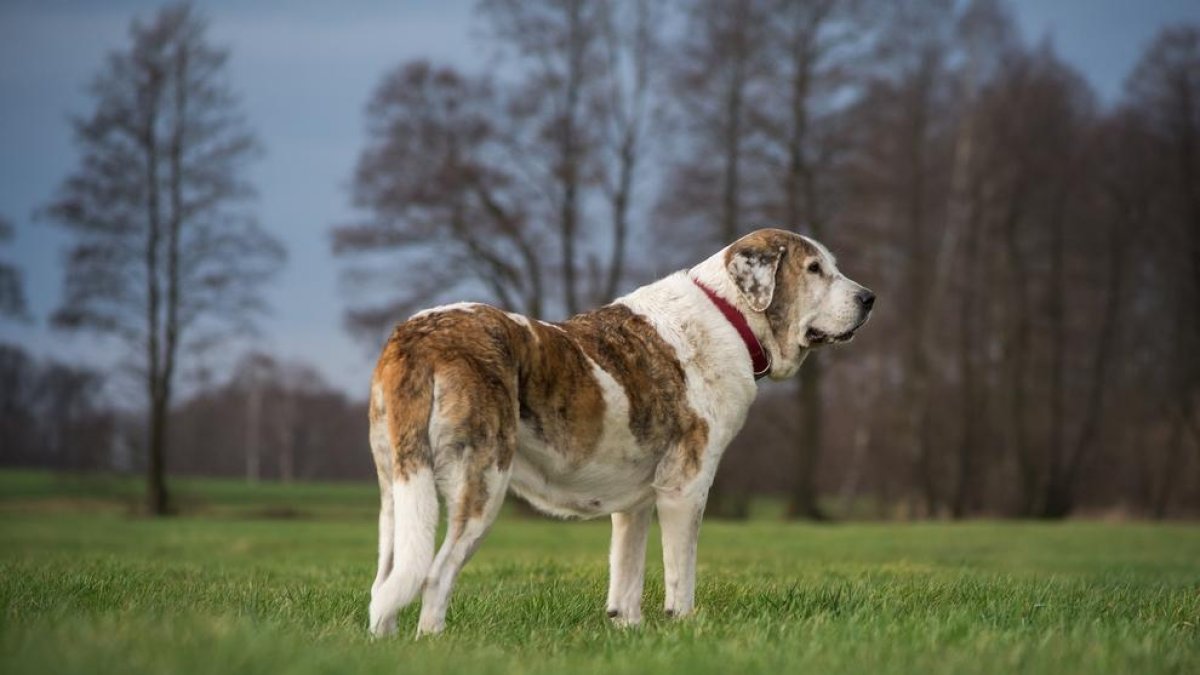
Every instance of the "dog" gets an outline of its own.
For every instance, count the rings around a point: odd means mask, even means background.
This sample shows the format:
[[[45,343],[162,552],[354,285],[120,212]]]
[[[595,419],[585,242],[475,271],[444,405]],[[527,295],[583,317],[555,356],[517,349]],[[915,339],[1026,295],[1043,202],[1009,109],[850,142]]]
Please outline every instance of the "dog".
[[[653,508],[661,526],[665,574],[665,613],[683,617],[693,611],[698,533],[707,495],[723,451],[742,426],[762,376],[777,380],[793,376],[813,348],[849,341],[870,316],[875,294],[839,273],[834,257],[819,242],[784,230],[765,229],[748,234],[701,263],[636,290],[606,306],[559,323],[544,322],[482,304],[460,303],[421,311],[393,329],[374,371],[369,405],[370,441],[381,489],[378,571],[371,590],[369,630],[378,637],[395,632],[398,610],[423,593],[417,635],[442,632],[455,579],[489,529],[509,489],[543,512],[562,517],[611,516],[612,532],[607,615],[620,626],[640,623],[647,534]],[[447,508],[447,532],[434,556],[440,496]]]

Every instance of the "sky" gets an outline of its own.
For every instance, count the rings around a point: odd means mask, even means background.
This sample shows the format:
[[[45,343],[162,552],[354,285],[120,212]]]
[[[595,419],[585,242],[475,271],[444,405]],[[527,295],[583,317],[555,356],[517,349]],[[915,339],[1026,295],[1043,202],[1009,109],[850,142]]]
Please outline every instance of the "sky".
[[[272,307],[253,346],[282,358],[310,363],[334,385],[355,396],[364,396],[375,355],[344,332],[341,316],[344,297],[329,246],[329,227],[353,218],[347,186],[365,137],[363,111],[368,97],[384,73],[409,58],[428,58],[468,69],[483,69],[495,53],[481,40],[470,0],[343,0],[339,2],[209,0],[195,3],[210,22],[209,40],[231,49],[230,74],[246,115],[268,151],[249,173],[260,194],[255,209],[262,223],[289,247],[289,263],[266,293]],[[129,21],[135,16],[149,17],[161,3],[138,0],[0,0],[0,213],[16,225],[17,239],[0,251],[0,257],[22,269],[32,318],[26,323],[0,322],[0,342],[15,342],[36,355],[108,368],[115,364],[121,349],[88,335],[51,330],[46,321],[61,297],[61,254],[68,240],[59,230],[33,216],[49,199],[79,158],[72,144],[68,117],[89,112],[86,84],[96,73],[106,53],[125,46]],[[1011,3],[1026,41],[1051,40],[1060,55],[1083,73],[1106,104],[1118,99],[1123,81],[1141,52],[1162,26],[1179,21],[1200,21],[1200,3],[1195,0],[1017,0]]]

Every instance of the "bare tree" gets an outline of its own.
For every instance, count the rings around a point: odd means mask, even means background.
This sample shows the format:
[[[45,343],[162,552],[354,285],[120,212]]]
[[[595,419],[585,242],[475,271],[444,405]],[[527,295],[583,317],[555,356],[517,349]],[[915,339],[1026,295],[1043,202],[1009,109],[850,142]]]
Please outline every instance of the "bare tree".
[[[732,241],[751,228],[762,212],[760,188],[768,183],[762,162],[748,166],[753,132],[750,116],[752,106],[762,98],[761,89],[767,86],[767,55],[764,49],[766,0],[694,0],[684,4],[683,29],[673,52],[670,68],[670,89],[673,97],[668,114],[678,140],[668,164],[656,208],[656,236],[660,250],[670,256],[669,264],[677,264]],[[724,517],[746,517],[749,509],[749,493],[733,484],[733,475],[720,472],[710,491],[709,512]]]
[[[1161,518],[1166,512],[1187,440],[1200,449],[1200,320],[1195,309],[1200,303],[1200,26],[1183,25],[1164,29],[1143,56],[1127,83],[1126,102],[1141,126],[1144,141],[1159,160],[1144,168],[1160,179],[1163,187],[1156,197],[1161,204],[1157,212],[1161,219],[1150,231],[1147,254],[1155,262],[1142,279],[1158,291],[1147,299],[1161,315],[1171,317],[1166,332],[1169,338],[1161,356],[1169,366],[1160,379],[1164,396],[1161,406],[1169,431],[1167,455],[1162,464],[1150,512]]]
[[[764,47],[770,54],[763,97],[748,106],[752,126],[764,137],[753,149],[762,156],[777,188],[777,197],[769,198],[767,214],[773,222],[826,241],[841,189],[836,166],[850,140],[841,125],[844,111],[855,99],[853,65],[862,58],[867,34],[863,3],[826,0],[776,0],[769,9],[777,19],[768,23]],[[797,469],[788,509],[790,517],[825,519],[818,505],[814,476],[823,445],[822,376],[823,358],[813,353],[802,368],[799,381],[800,435],[795,452]]]
[[[0,316],[21,318],[27,315],[27,308],[20,271],[16,266],[8,262],[0,261]],[[10,221],[0,215],[0,244],[6,244],[11,241],[14,235],[14,229]]]
[[[692,254],[696,251],[726,244],[751,227],[751,220],[761,212],[749,203],[746,193],[758,184],[757,176],[747,175],[746,164],[751,134],[749,111],[756,89],[764,86],[765,65],[763,42],[765,3],[758,0],[695,0],[685,5],[685,27],[675,51],[671,88],[675,96],[672,117],[684,140],[677,156],[670,164],[657,210],[661,223],[659,238]]]
[[[331,449],[352,447],[366,442],[366,429],[361,416],[366,402],[348,399],[324,380],[309,366],[300,362],[279,360],[265,354],[251,353],[239,358],[227,381],[198,393],[173,411],[173,448],[179,448],[178,471],[195,474],[245,476],[249,449],[257,453],[255,476],[262,480],[367,479],[374,475],[369,455],[356,452],[336,452]],[[258,411],[252,415],[247,411],[257,397]],[[254,442],[253,448],[247,448],[247,439]]]
[[[141,351],[139,369],[149,403],[147,429],[147,507],[152,514],[165,514],[169,507],[165,470],[168,416],[179,356],[186,349],[212,343],[231,332],[248,330],[264,305],[258,289],[280,267],[284,249],[243,208],[252,191],[243,170],[259,147],[241,115],[226,76],[227,51],[206,41],[206,23],[185,4],[168,6],[147,23],[135,19],[130,28],[130,47],[111,54],[90,88],[96,106],[92,114],[72,122],[82,156],[79,168],[65,180],[46,212],[75,238],[66,262],[65,296],[53,319],[59,327],[108,333]]]
[[[611,249],[606,278],[595,300],[605,302],[617,295],[627,267],[626,262],[631,226],[630,220],[638,182],[646,158],[649,133],[659,126],[659,107],[652,92],[659,82],[660,68],[655,67],[665,56],[660,26],[666,16],[662,0],[634,0],[628,3],[605,3],[602,18],[602,40],[606,62],[600,108],[604,130],[602,134],[601,181],[610,216]]]
[[[863,99],[853,108],[851,123],[862,129],[848,172],[850,187],[859,204],[852,218],[889,224],[880,228],[882,243],[896,250],[901,272],[891,280],[904,294],[896,299],[907,317],[897,337],[904,376],[902,392],[896,392],[897,403],[905,412],[904,429],[897,430],[908,455],[911,496],[910,514],[936,514],[944,497],[939,489],[938,462],[934,455],[934,427],[931,411],[935,373],[929,347],[940,233],[945,217],[953,158],[952,143],[959,113],[953,74],[950,67],[954,17],[952,3],[932,0],[888,5],[886,26],[875,46],[874,63]]]
[[[0,465],[41,467],[71,470],[96,470],[109,468],[114,430],[114,417],[101,396],[105,377],[93,370],[49,360],[36,360],[17,347],[0,344]]]
[[[588,233],[584,193],[598,180],[597,151],[602,120],[598,118],[607,64],[604,35],[609,24],[607,4],[582,0],[481,0],[478,6],[494,37],[513,48],[527,70],[509,107],[519,121],[510,134],[512,149],[527,163],[535,181],[546,187],[549,210],[547,221],[552,222],[559,241],[564,308],[569,315],[581,310],[579,246]]]
[[[627,254],[648,136],[657,118],[654,91],[660,48],[661,1],[643,0],[627,4],[547,1],[531,3],[489,0],[478,5],[491,35],[514,55],[520,69],[480,78],[420,61],[402,65],[386,77],[367,108],[369,142],[360,159],[353,183],[353,202],[365,217],[334,228],[333,251],[356,262],[343,277],[355,291],[381,286],[404,289],[402,293],[358,303],[347,314],[349,327],[375,340],[379,328],[423,304],[469,294],[536,317],[562,310],[571,313],[616,294],[628,272]]]
[[[333,228],[334,254],[354,259],[357,265],[347,272],[348,281],[363,289],[373,284],[404,291],[398,298],[390,294],[382,303],[353,305],[346,316],[350,328],[376,340],[381,329],[417,306],[462,290],[473,281],[505,308],[539,316],[545,311],[546,295],[539,241],[547,234],[527,206],[537,199],[508,154],[500,127],[510,124],[503,107],[484,80],[468,78],[449,68],[414,61],[390,73],[376,91],[368,108],[368,145],[360,157],[352,186],[354,205],[365,214],[362,220]],[[391,254],[380,264],[380,254]]]

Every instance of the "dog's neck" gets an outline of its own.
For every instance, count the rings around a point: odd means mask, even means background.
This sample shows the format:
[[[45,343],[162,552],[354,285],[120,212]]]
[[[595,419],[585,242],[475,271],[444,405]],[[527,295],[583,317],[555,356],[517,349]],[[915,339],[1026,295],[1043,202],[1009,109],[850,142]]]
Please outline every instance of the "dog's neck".
[[[754,337],[761,346],[768,361],[774,363],[777,359],[779,352],[773,333],[764,314],[750,309],[725,267],[726,253],[724,249],[688,270],[687,275],[691,280],[704,286],[733,307],[743,316]]]
[[[770,371],[771,363],[763,347],[749,326],[743,313],[714,291],[695,278],[691,278],[693,282],[703,291],[739,334],[745,344],[751,359],[753,373],[756,380],[765,376]]]

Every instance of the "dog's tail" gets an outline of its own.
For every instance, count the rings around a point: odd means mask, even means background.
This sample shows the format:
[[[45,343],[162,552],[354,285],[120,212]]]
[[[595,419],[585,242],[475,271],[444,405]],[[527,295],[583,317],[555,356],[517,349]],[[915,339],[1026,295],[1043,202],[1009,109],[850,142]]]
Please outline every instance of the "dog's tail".
[[[379,528],[380,542],[380,567],[370,604],[370,631],[378,636],[393,633],[398,612],[413,600],[421,590],[433,560],[439,509],[436,483],[428,441],[428,413],[415,415],[414,419],[402,420],[388,414],[379,388],[374,389],[372,399],[371,441],[379,471],[382,496]],[[433,393],[426,388],[425,395],[430,400],[415,402],[407,400],[405,408],[428,411]],[[404,427],[395,434],[388,433],[391,424]]]
[[[397,613],[412,601],[421,590],[433,560],[436,530],[439,516],[439,509],[433,471],[425,466],[403,479],[396,479],[391,486],[392,507],[391,540],[391,570],[374,591],[370,607],[370,631],[378,636],[394,632]],[[384,537],[385,519],[381,512],[381,541]]]

